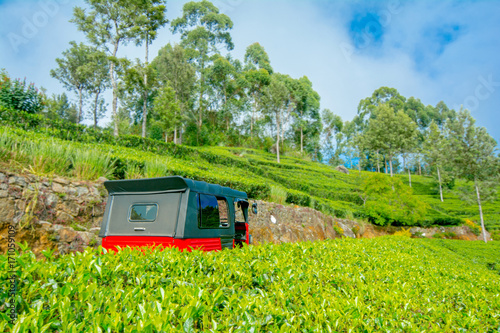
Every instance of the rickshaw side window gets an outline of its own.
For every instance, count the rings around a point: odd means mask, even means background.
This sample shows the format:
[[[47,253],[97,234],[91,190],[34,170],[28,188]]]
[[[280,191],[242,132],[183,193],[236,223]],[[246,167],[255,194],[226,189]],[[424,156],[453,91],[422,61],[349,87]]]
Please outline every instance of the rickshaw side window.
[[[243,212],[243,207],[237,202],[234,203],[235,209],[234,208],[235,214],[235,221],[238,222],[245,222],[245,220]]]
[[[153,222],[157,219],[158,205],[156,204],[135,204],[130,207],[129,214],[129,222]]]
[[[199,228],[225,228],[229,227],[228,210],[228,206],[227,201],[223,198],[218,198],[211,195],[199,194],[198,200],[199,210]]]

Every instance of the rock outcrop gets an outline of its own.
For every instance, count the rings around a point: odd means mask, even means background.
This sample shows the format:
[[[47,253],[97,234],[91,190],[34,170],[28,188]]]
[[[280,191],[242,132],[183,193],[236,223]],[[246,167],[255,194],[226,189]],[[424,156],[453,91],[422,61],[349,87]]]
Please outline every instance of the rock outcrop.
[[[100,181],[96,183],[72,181],[59,177],[50,178],[37,176],[32,174],[20,175],[0,170],[0,237],[7,240],[8,225],[15,225],[17,232],[15,240],[21,243],[26,242],[36,255],[40,255],[42,250],[51,249],[59,253],[81,250],[88,246],[96,246],[100,244],[100,240],[97,235],[105,208],[106,192]],[[0,253],[5,253],[7,249],[7,242],[3,240],[0,244]]]

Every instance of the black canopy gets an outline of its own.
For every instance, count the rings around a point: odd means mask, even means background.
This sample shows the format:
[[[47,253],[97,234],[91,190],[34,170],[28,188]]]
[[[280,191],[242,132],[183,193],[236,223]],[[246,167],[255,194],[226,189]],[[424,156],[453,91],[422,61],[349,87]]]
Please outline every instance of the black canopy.
[[[143,179],[123,180],[107,181],[103,183],[110,195],[122,193],[155,193],[176,190],[190,189],[196,192],[224,196],[247,199],[247,193],[214,184],[210,184],[202,181],[196,181],[178,176],[172,176],[170,177],[151,178]]]

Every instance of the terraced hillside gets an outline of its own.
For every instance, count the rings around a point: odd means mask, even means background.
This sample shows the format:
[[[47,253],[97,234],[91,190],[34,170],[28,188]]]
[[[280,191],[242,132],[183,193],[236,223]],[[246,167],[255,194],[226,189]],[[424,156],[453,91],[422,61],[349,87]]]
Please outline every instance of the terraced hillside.
[[[104,176],[111,179],[150,177],[177,175],[227,186],[247,192],[253,198],[312,207],[320,211],[339,217],[363,218],[363,206],[361,186],[363,177],[370,173],[353,171],[349,175],[336,171],[330,166],[298,157],[284,156],[279,164],[275,161],[275,155],[258,150],[243,148],[213,147],[190,147],[132,136],[113,137],[108,131],[96,131],[85,126],[50,120],[39,116],[16,112],[0,108],[0,157],[2,162],[12,168],[27,169],[43,174],[56,174],[91,180]],[[464,204],[456,192],[445,193],[445,202],[441,203],[432,178],[423,176],[412,176],[413,193],[428,204],[430,208],[423,224],[432,224],[437,220],[444,221],[456,218],[478,220],[477,206]],[[500,229],[500,199],[483,205],[487,226],[491,230]],[[405,182],[408,176],[396,175]],[[464,182],[458,181],[456,187],[462,186]]]

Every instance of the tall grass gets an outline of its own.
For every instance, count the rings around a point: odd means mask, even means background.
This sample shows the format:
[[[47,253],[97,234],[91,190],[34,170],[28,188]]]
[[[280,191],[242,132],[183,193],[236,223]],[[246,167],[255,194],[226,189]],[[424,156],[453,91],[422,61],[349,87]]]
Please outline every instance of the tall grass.
[[[66,174],[70,166],[69,154],[66,145],[62,145],[53,139],[43,140],[25,140],[10,133],[3,129],[0,132],[0,156],[2,161],[11,163],[16,162],[26,165],[35,173],[46,174]]]
[[[145,163],[145,169],[144,173],[146,178],[162,177],[167,176],[171,174],[171,172],[169,169],[169,164],[167,159],[165,158],[155,158],[157,159],[146,160]]]
[[[286,201],[287,196],[287,192],[284,188],[277,186],[271,186],[270,201],[275,202],[279,204],[284,204]]]
[[[100,177],[110,178],[113,174],[114,168],[114,162],[112,157],[107,154],[98,154],[94,151],[76,149],[71,155],[71,160],[73,169],[73,173],[76,178],[91,180],[96,180]]]
[[[29,138],[21,137],[15,133],[11,133],[4,128],[0,129],[0,157],[2,157],[2,161],[12,164],[17,162],[23,166],[27,166],[33,172],[38,174],[51,175],[55,174],[65,176],[73,176],[80,179],[95,180],[102,176],[109,178],[112,176],[114,169],[114,163],[111,155],[101,153],[96,150],[88,150],[84,148],[77,147],[73,144],[58,140],[53,139]]]

